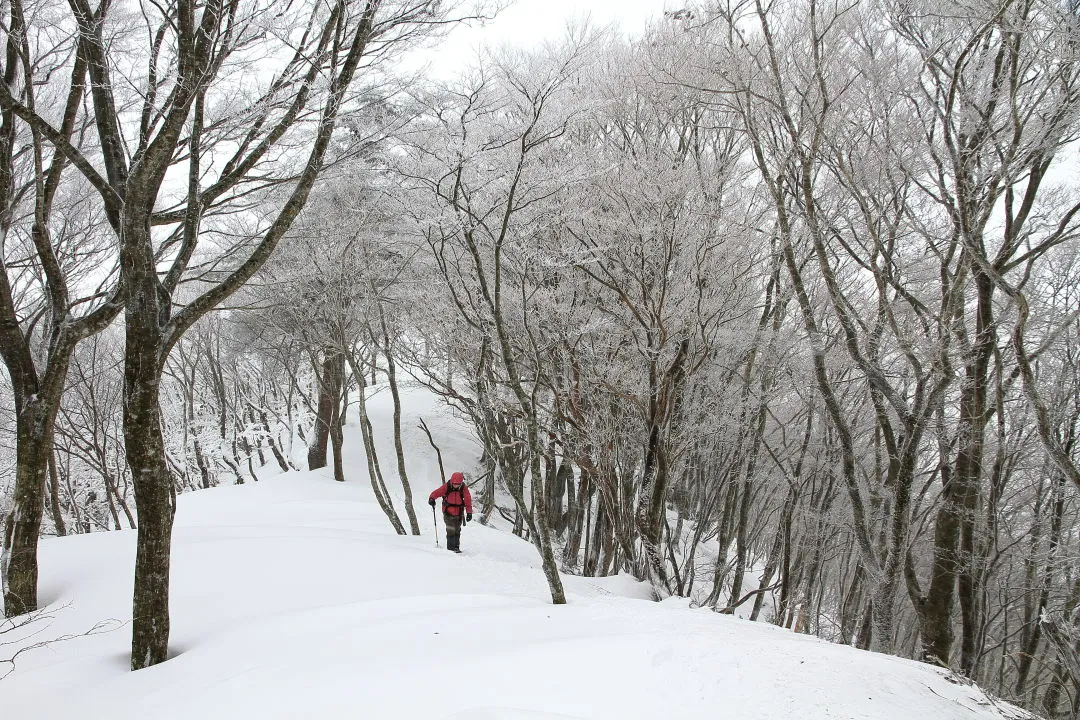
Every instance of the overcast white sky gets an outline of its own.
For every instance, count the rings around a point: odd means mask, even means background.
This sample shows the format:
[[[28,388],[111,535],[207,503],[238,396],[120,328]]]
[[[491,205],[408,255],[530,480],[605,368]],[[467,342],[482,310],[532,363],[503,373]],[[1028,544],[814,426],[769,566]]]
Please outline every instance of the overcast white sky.
[[[456,27],[438,47],[422,50],[417,59],[429,64],[432,72],[442,77],[447,77],[469,65],[476,55],[476,49],[483,45],[496,46],[505,44],[526,47],[537,46],[545,41],[558,39],[565,31],[568,22],[588,17],[595,26],[615,24],[625,33],[634,33],[643,29],[649,20],[659,16],[667,7],[681,7],[681,0],[516,0],[493,20],[482,27]]]

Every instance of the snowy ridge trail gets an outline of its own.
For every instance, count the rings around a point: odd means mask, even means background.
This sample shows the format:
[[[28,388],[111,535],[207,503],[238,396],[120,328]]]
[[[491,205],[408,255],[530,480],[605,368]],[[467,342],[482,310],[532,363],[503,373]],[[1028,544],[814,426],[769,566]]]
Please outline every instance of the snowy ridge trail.
[[[1025,716],[992,706],[978,688],[955,684],[931,666],[832,644],[767,625],[688,608],[686,601],[648,602],[648,588],[628,578],[566,578],[569,605],[552,607],[534,547],[509,533],[472,523],[464,530],[462,557],[434,545],[430,512],[421,512],[422,537],[396,537],[371,496],[358,437],[349,432],[346,484],[335,483],[323,472],[288,473],[254,484],[203,491],[179,497],[172,578],[172,660],[135,674],[128,671],[129,627],[55,643],[24,653],[0,685],[0,717],[39,720],[79,717],[115,720],[156,719],[416,718],[426,720],[546,720],[691,718],[765,720],[987,720]],[[0,651],[65,635],[78,635],[103,620],[129,621],[135,532],[111,532],[49,540],[42,543],[43,596],[50,604],[48,615],[31,629],[37,634]],[[423,445],[414,443],[416,473],[412,478],[420,511],[433,476],[424,473]],[[469,446],[443,447],[456,466],[468,461]]]

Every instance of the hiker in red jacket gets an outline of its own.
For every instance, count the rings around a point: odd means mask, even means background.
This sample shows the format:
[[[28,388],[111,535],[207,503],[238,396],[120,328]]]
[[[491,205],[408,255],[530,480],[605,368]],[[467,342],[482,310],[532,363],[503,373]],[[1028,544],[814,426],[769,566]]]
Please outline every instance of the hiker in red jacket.
[[[431,493],[429,497],[429,505],[434,508],[438,497],[443,499],[443,514],[446,531],[446,537],[447,549],[456,552],[460,552],[460,534],[463,521],[467,522],[472,520],[472,509],[471,494],[465,482],[463,473],[455,472],[451,476],[449,481]]]

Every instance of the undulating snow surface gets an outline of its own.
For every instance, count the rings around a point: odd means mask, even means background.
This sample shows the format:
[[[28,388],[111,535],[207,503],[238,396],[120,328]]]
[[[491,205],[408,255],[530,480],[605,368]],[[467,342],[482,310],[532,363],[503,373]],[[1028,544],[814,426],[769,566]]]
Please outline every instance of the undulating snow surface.
[[[0,635],[0,654],[2,660],[26,644],[47,643],[16,658],[16,668],[0,681],[0,718],[26,720],[61,718],[155,719],[392,718],[495,720],[547,720],[557,718],[619,718],[962,720],[1020,717],[1012,708],[992,706],[977,688],[954,684],[928,666],[819,641],[767,625],[688,608],[684,602],[649,603],[646,588],[625,577],[598,579],[566,577],[570,605],[551,607],[535,549],[506,532],[471,524],[464,531],[461,557],[435,547],[426,495],[435,482],[434,454],[415,426],[418,413],[426,418],[447,456],[449,471],[475,461],[475,448],[461,426],[419,389],[405,393],[407,450],[423,537],[396,537],[372,498],[356,425],[346,429],[347,483],[334,483],[328,471],[286,474],[243,486],[219,488],[180,497],[173,548],[172,643],[175,656],[165,664],[133,674],[127,670],[135,532],[113,532],[44,541],[41,549],[42,587],[48,615],[21,630]],[[393,477],[388,392],[374,397],[371,410],[389,483]]]

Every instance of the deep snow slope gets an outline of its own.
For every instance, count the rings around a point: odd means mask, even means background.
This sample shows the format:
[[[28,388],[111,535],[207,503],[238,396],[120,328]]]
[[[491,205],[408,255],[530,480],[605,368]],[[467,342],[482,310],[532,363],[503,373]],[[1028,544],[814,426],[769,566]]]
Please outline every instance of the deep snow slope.
[[[0,718],[164,719],[391,718],[498,720],[681,718],[780,720],[868,719],[883,720],[982,720],[1023,717],[1010,708],[993,706],[977,688],[954,684],[929,666],[830,644],[766,625],[687,608],[683,602],[651,603],[644,588],[627,578],[566,578],[571,603],[552,607],[533,547],[505,532],[471,524],[465,531],[461,557],[435,547],[426,495],[433,483],[433,453],[414,426],[416,414],[423,412],[454,469],[475,459],[475,450],[463,429],[420,390],[411,390],[405,423],[412,476],[424,535],[396,537],[372,498],[356,430],[346,436],[347,483],[335,483],[326,472],[290,473],[247,485],[214,489],[180,497],[174,542],[171,661],[136,674],[126,671],[135,533],[120,532],[47,540],[41,550],[43,599],[51,604],[39,621],[1,637],[1,660],[27,644],[46,643],[17,657],[15,669],[0,682]],[[376,429],[389,428],[388,399],[378,396],[372,409]],[[394,478],[388,441],[381,447],[388,483]]]

